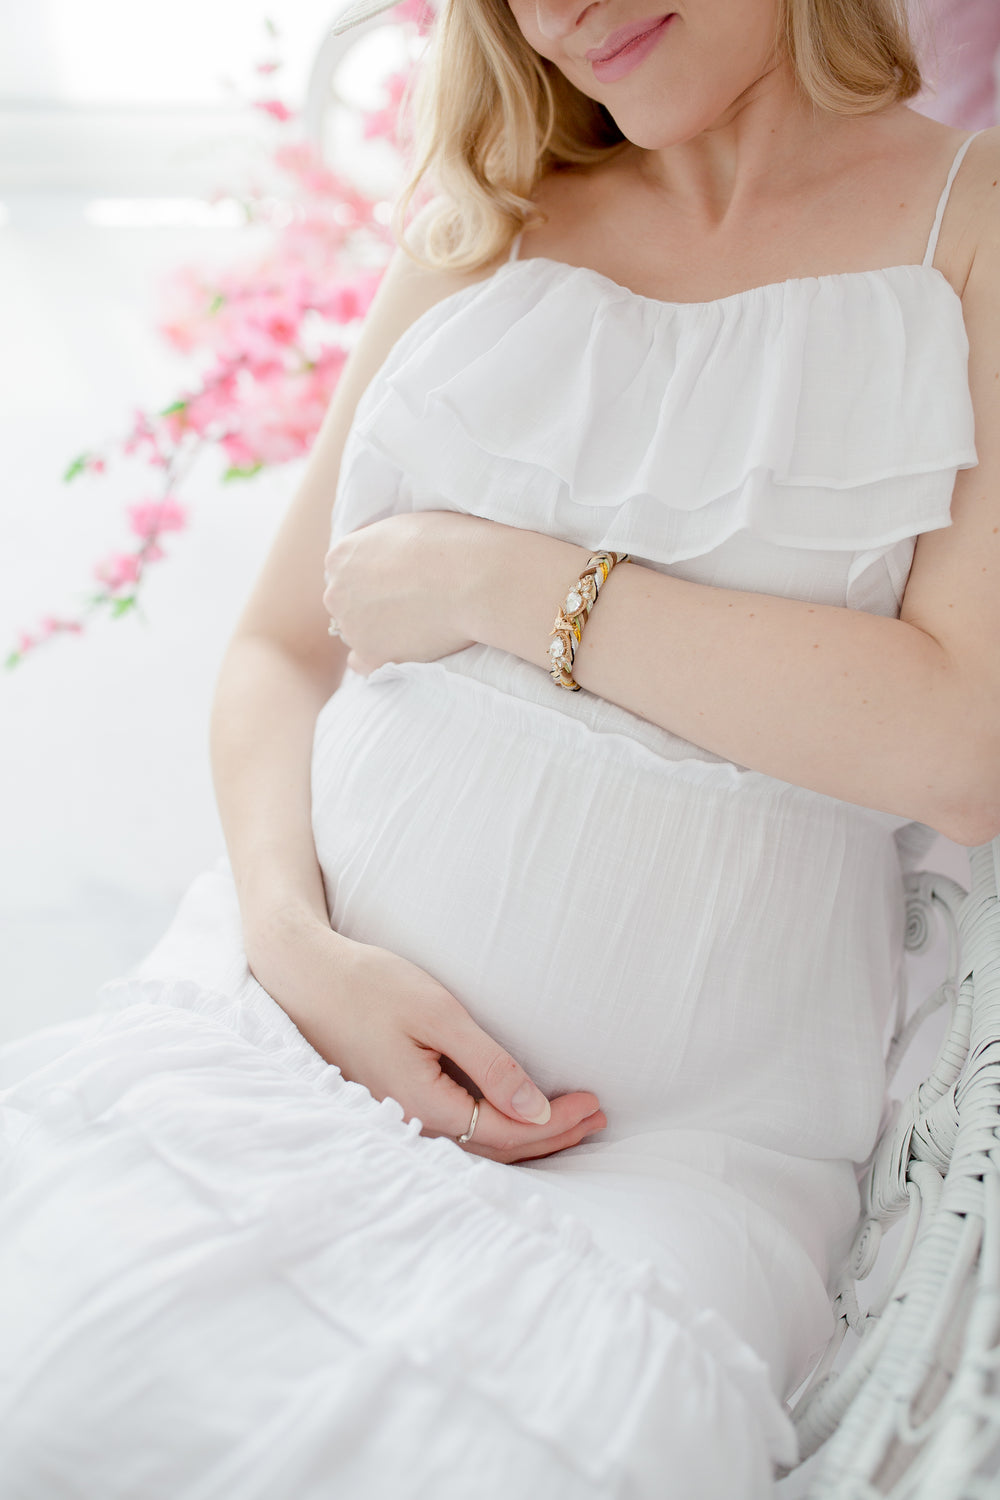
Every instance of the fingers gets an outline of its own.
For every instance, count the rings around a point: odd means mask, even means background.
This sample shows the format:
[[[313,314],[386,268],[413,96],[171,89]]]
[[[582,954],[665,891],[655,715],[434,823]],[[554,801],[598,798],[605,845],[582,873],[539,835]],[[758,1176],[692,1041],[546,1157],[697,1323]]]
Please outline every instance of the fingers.
[[[551,1105],[520,1065],[492,1038],[476,1024],[457,1001],[427,1039],[455,1063],[479,1086],[484,1100],[496,1111],[510,1119],[536,1125],[546,1125],[551,1117]]]
[[[549,1120],[543,1125],[531,1125],[514,1121],[490,1104],[488,1100],[480,1100],[480,1109],[471,1145],[496,1151],[504,1155],[513,1152],[521,1154],[529,1149],[573,1133],[598,1110],[598,1100],[592,1093],[581,1092],[562,1096],[552,1102]],[[465,1121],[454,1134],[462,1134],[468,1127],[474,1101],[469,1100]]]
[[[472,1139],[465,1148],[503,1160],[513,1160],[563,1149],[564,1144],[575,1144],[589,1130],[603,1128],[607,1121],[599,1110],[597,1097],[591,1092],[581,1091],[560,1096],[552,1101],[549,1119],[543,1126],[517,1122],[497,1109],[485,1098],[479,1100],[479,1110]],[[413,1110],[423,1120],[426,1135],[444,1134],[454,1139],[468,1130],[476,1101],[453,1079],[441,1070],[424,1092],[426,1099]]]
[[[561,1133],[505,1150],[477,1144],[475,1138],[462,1148],[466,1151],[508,1164],[548,1156],[579,1144],[590,1135],[605,1128],[608,1120],[599,1110],[586,1117],[574,1127]]]

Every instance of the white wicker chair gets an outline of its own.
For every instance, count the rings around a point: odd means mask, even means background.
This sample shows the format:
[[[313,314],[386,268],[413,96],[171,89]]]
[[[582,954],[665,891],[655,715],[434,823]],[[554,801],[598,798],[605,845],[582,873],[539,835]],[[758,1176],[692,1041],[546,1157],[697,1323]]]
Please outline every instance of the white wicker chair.
[[[948,931],[949,971],[935,991],[907,1015],[905,986],[900,995],[888,1058],[890,1079],[910,1041],[927,1017],[944,1004],[950,1007],[949,1025],[930,1074],[899,1104],[877,1143],[863,1179],[863,1212],[852,1254],[835,1292],[838,1331],[792,1411],[804,1459],[826,1444],[807,1493],[812,1500],[997,1500],[1000,1492],[1000,844],[1000,838],[970,851],[971,891],[947,876],[924,871],[907,876],[907,949],[916,954],[929,948],[937,918]],[[902,1220],[902,1238],[883,1290],[862,1312],[856,1286],[876,1265],[884,1230]],[[840,1369],[832,1368],[849,1329],[857,1345]]]
[[[949,973],[930,997],[908,1014],[905,991],[901,992],[889,1054],[889,1078],[922,1022],[943,1004],[951,1005],[950,1027],[930,1075],[900,1105],[881,1135],[863,1183],[864,1210],[850,1262],[836,1288],[837,1330],[821,1362],[791,1408],[804,1460],[823,1448],[808,1494],[815,1500],[1000,1500],[1000,1275],[1000,838],[971,852],[972,886],[969,894],[951,877],[922,871],[908,877],[907,949],[916,954],[929,947],[937,913],[949,931]],[[380,15],[339,37],[328,33],[314,59],[305,110],[306,129],[322,154],[327,111],[340,101],[335,77],[360,35],[390,20]],[[884,1230],[904,1219],[901,1241],[882,1293],[862,1312],[856,1288],[876,1264]],[[846,1362],[839,1361],[848,1333],[857,1343]]]

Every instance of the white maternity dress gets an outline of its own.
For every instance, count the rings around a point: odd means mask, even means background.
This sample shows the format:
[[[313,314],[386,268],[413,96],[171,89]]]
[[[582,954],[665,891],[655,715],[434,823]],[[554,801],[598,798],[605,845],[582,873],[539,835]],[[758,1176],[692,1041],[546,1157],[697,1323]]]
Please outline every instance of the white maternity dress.
[[[568,1153],[510,1168],[434,1138],[321,1059],[247,971],[231,875],[223,865],[194,882],[170,931],[136,973],[104,989],[95,1015],[0,1050],[3,1151],[0,1245],[0,1495],[25,1500],[763,1500],[797,1449],[785,1402],[832,1331],[828,1286],[850,1243],[859,1203],[856,1166],[871,1150],[883,1110],[882,1032],[903,962],[902,872],[929,830],[732,764],[587,692],[565,693],[537,666],[479,644],[432,663],[388,663],[366,678],[350,672],[319,716],[314,755],[314,830],[336,930],[401,954],[439,978],[548,1093],[593,1089],[609,1128]],[[543,258],[516,260],[431,307],[399,340],[361,399],[346,447],[333,515],[335,536],[404,508],[460,510],[632,556],[637,563],[699,582],[897,616],[918,533],[948,525],[956,470],[976,463],[963,307],[932,259],[956,158],[923,263],[774,283],[705,303],[673,304],[632,293],[595,271]]]

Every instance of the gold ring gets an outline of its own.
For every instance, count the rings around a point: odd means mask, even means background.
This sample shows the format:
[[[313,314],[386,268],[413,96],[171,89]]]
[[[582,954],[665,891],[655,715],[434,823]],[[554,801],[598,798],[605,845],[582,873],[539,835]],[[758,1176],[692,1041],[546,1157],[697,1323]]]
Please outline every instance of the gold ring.
[[[480,1101],[476,1099],[470,1123],[466,1131],[455,1138],[459,1144],[465,1144],[471,1139],[477,1123],[480,1106]]]

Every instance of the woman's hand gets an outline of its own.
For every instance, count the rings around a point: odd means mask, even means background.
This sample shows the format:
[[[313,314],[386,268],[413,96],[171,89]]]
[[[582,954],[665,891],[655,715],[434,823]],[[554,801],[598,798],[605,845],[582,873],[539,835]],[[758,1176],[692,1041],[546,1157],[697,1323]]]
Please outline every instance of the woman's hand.
[[[463,631],[457,618],[469,548],[493,523],[482,518],[444,511],[395,514],[346,534],[332,545],[325,558],[326,588],[322,600],[350,651],[346,666],[365,675],[388,661],[432,661],[475,644]]]
[[[463,1149],[507,1164],[549,1155],[574,1145],[607,1124],[594,1093],[575,1091],[548,1102],[514,1059],[474,1022],[460,1002],[427,972],[394,953],[374,945],[353,943],[345,950],[343,937],[316,933],[299,953],[303,973],[308,973],[312,1000],[288,1008],[298,1028],[319,1054],[338,1066],[346,1078],[364,1085],[377,1100],[390,1095],[401,1104],[406,1120],[419,1116],[425,1135],[457,1137],[469,1128],[475,1098],[442,1068],[442,1058],[449,1059],[471,1080],[482,1097],[474,1137]]]

